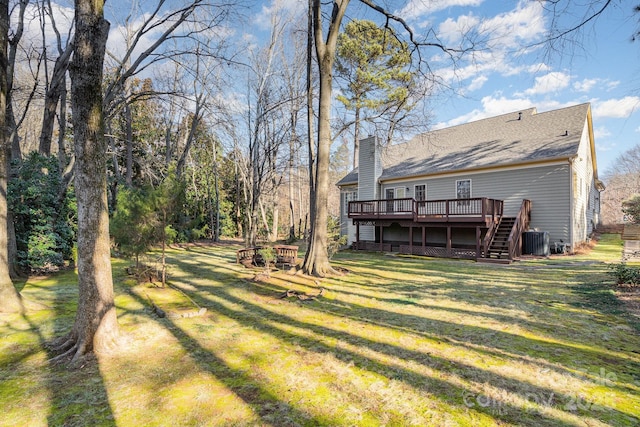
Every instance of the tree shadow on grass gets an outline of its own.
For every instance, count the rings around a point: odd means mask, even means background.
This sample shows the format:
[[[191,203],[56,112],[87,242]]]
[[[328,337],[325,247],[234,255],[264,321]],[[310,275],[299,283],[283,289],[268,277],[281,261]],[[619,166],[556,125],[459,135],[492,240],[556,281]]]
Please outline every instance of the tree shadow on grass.
[[[472,391],[446,380],[422,375],[401,365],[386,363],[363,355],[353,350],[343,349],[339,350],[323,341],[327,339],[336,339],[355,348],[365,348],[380,354],[383,358],[396,357],[419,363],[428,368],[445,371],[476,384],[495,384],[504,390],[526,400],[531,396],[554,396],[568,400],[572,397],[559,395],[553,390],[524,382],[458,362],[434,356],[428,353],[405,349],[398,346],[380,342],[327,327],[300,321],[264,308],[256,303],[230,295],[229,289],[219,287],[215,288],[215,298],[207,297],[212,289],[187,281],[188,285],[198,289],[192,296],[200,304],[241,323],[289,343],[295,343],[312,352],[335,354],[346,363],[352,362],[361,368],[388,378],[400,380],[441,400],[462,410],[468,410],[469,406],[462,399]],[[572,424],[549,416],[535,408],[525,409],[502,400],[498,405],[501,411],[496,411],[494,407],[473,406],[473,410],[486,413],[498,420],[512,422],[516,420],[520,422],[527,421],[531,425],[550,425],[559,426]],[[310,332],[315,338],[292,332],[291,327]],[[233,309],[233,305],[245,309]],[[220,298],[230,304],[221,303]],[[618,416],[628,416],[624,412]]]
[[[569,358],[577,362],[584,359],[594,361],[602,366],[608,364],[616,357],[606,347],[601,350],[587,348],[583,342],[571,337],[570,331],[562,332],[560,340],[557,335],[558,324],[547,322],[541,322],[483,311],[474,312],[450,307],[432,306],[412,301],[381,298],[376,296],[375,301],[393,305],[386,308],[373,308],[351,300],[342,304],[334,304],[325,299],[317,307],[321,310],[341,317],[372,322],[399,330],[410,331],[421,335],[425,330],[433,333],[428,335],[432,339],[444,339],[461,345],[472,346],[475,350],[502,357],[530,361],[532,355],[540,359],[552,354]],[[550,339],[524,338],[522,335],[479,326],[461,326],[460,324],[439,320],[436,312],[428,317],[407,313],[398,315],[402,305],[409,305],[419,308],[451,313],[460,316],[471,316],[499,321],[507,325],[517,325],[539,331]],[[564,310],[564,307],[547,307],[541,304],[537,306],[527,301],[525,308],[535,318],[548,318],[550,311]],[[266,284],[254,282],[255,292],[267,295],[271,292],[276,294],[287,290],[274,284]],[[627,359],[620,359],[615,364],[624,364],[625,369],[640,371],[640,364]],[[372,297],[364,293],[331,288],[333,293],[351,295],[368,299]],[[410,294],[420,294],[419,285],[414,285]],[[576,373],[566,369],[559,369],[567,374]],[[394,305],[398,306],[398,311],[390,311]],[[389,293],[395,293],[395,288],[389,287]],[[554,369],[558,371],[556,364],[549,363]],[[484,299],[482,304],[494,303]],[[564,338],[566,343],[557,343]],[[407,292],[410,285],[404,285]],[[486,349],[492,347],[496,350],[492,351]]]
[[[437,342],[444,342],[453,346],[463,347],[472,352],[525,364],[530,365],[535,363],[542,370],[573,376],[577,372],[542,358],[551,354],[558,356],[559,352],[583,362],[585,358],[603,357],[608,363],[612,357],[608,352],[601,352],[578,350],[574,347],[569,347],[530,338],[523,338],[519,335],[476,326],[462,326],[454,323],[408,314],[399,315],[381,308],[370,308],[350,301],[348,307],[332,300],[322,299],[313,305],[313,309],[337,317],[415,335]],[[274,285],[257,282],[251,284],[257,294],[268,295],[282,293],[285,289]],[[615,388],[628,393],[635,393],[635,389],[615,383]],[[485,313],[463,313],[483,318]],[[633,365],[625,364],[625,369],[634,369]],[[449,307],[445,308],[435,307],[444,311],[451,311]],[[508,317],[502,321],[509,322]],[[526,347],[527,351],[519,350]],[[579,352],[585,352],[582,357]],[[360,315],[353,315],[354,311]]]
[[[212,375],[232,391],[237,396],[241,399],[265,422],[283,426],[296,425],[302,421],[308,425],[335,425],[340,421],[330,416],[322,417],[315,417],[309,413],[298,409],[288,403],[283,401],[244,371],[231,367],[223,360],[204,347],[195,339],[190,336],[178,326],[174,320],[167,318],[157,321],[171,333],[181,345],[190,355],[200,369]],[[143,305],[149,304],[145,300],[135,293],[129,293],[133,298]]]
[[[56,356],[48,350],[46,331],[49,325],[36,323],[30,319],[28,313],[22,317],[29,324],[32,331],[37,335],[40,346],[47,354],[47,365],[44,375],[50,398],[50,406],[47,418],[48,425],[53,426],[65,425],[84,426],[116,426],[114,415],[110,405],[108,394],[99,367],[98,361],[94,356],[88,355],[79,366],[69,366],[62,363],[51,363],[50,359]],[[51,276],[52,279],[60,278],[60,282],[41,288],[53,297],[49,303],[54,312],[52,329],[54,336],[72,327],[77,301],[77,284],[68,282],[73,279],[78,280],[68,272],[58,275]],[[38,286],[37,283],[28,283],[24,286]]]
[[[531,394],[538,397],[555,395],[560,401],[568,402],[576,396],[563,395],[557,392],[514,379],[467,364],[436,356],[428,351],[426,359],[424,352],[407,349],[394,345],[382,343],[374,339],[357,335],[347,334],[347,341],[353,339],[350,343],[357,347],[362,340],[369,347],[390,356],[396,355],[408,361],[424,360],[429,367],[441,367],[445,370],[456,372],[469,381],[493,384],[500,384],[503,389],[516,394],[521,394],[523,398]],[[446,341],[454,345],[466,347],[470,351],[486,354],[492,356],[518,360],[523,363],[532,364],[531,358],[527,354],[517,355],[508,355],[503,352],[485,350],[495,343],[487,344],[478,343],[474,345],[467,338],[471,329],[471,336],[475,337],[489,330],[483,328],[464,325],[460,327],[464,338],[453,338],[451,333],[443,333],[439,335],[432,335],[416,332],[434,341]],[[560,346],[529,338],[524,339],[516,335],[506,333],[507,342],[515,340],[531,342],[531,345],[547,347],[547,351],[542,351],[542,354],[552,354]],[[338,306],[337,311],[332,310],[331,314],[339,318],[351,318],[356,321],[368,324],[378,324],[370,318],[380,317],[375,315],[366,315],[361,318],[350,315],[349,311]],[[319,329],[318,334],[339,338],[336,334],[344,334],[344,332],[333,328],[317,325],[311,325],[311,330]],[[636,393],[637,389],[623,385],[607,379],[607,387],[617,389],[625,393]],[[593,356],[589,350],[582,357],[569,347],[566,352],[580,360]],[[381,326],[401,330],[404,322],[399,321],[385,324],[381,322]],[[321,300],[313,304],[312,309],[322,311],[327,301]],[[545,369],[558,371],[557,366],[549,363]],[[606,354],[597,353],[596,357],[609,358]],[[545,364],[536,359],[535,364],[541,364],[540,373]],[[357,307],[356,310],[362,312],[368,307]],[[565,374],[574,375],[575,373],[565,369]],[[369,313],[377,311],[384,312],[379,309],[369,309]],[[585,374],[580,378],[587,379],[589,375]],[[297,320],[287,318],[291,323]],[[605,379],[595,377],[596,381]],[[625,369],[630,369],[627,362]],[[404,318],[413,316],[402,315]],[[620,412],[624,415],[633,415]],[[450,322],[440,322],[446,324]]]
[[[605,316],[615,316],[624,318],[630,327],[634,329],[636,333],[640,333],[640,321],[634,316],[629,313],[622,302],[617,298],[613,287],[603,283],[594,283],[591,281],[584,281],[572,287],[573,292],[578,296],[580,301],[572,303],[572,305],[579,308],[585,308],[594,309]]]

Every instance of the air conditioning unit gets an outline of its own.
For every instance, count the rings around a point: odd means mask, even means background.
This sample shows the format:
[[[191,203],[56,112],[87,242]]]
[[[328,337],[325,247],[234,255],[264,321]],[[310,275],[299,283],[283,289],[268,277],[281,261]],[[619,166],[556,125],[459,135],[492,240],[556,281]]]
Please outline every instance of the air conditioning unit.
[[[523,232],[523,254],[529,254],[539,256],[550,256],[550,241],[548,232],[533,231]]]

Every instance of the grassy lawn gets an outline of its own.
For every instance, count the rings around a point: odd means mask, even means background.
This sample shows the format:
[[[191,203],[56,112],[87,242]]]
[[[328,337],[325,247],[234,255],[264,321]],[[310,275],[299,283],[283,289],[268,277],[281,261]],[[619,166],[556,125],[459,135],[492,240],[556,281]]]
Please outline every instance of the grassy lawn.
[[[0,426],[108,426],[249,425],[406,426],[528,425],[533,426],[637,426],[640,422],[640,319],[627,312],[616,296],[606,262],[620,261],[621,244],[615,235],[606,235],[589,255],[519,262],[508,266],[485,265],[472,262],[345,252],[336,255],[334,265],[348,271],[344,276],[318,280],[275,271],[270,278],[235,264],[235,246],[197,247],[170,251],[170,282],[175,288],[161,289],[134,283],[125,276],[126,261],[113,260],[119,320],[124,339],[120,353],[91,359],[78,369],[50,365],[43,343],[71,328],[78,291],[73,271],[46,278],[34,278],[18,285],[25,297],[45,303],[51,309],[0,318]],[[152,313],[149,300],[170,314],[207,307],[204,316],[159,318]],[[287,288],[315,295],[321,285],[325,295],[309,302],[277,298]]]

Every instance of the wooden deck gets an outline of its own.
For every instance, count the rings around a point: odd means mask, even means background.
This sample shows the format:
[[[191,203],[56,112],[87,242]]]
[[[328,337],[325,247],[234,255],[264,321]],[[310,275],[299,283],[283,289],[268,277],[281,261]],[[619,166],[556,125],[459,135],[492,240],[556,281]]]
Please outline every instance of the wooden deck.
[[[356,226],[356,239],[352,247],[361,250],[386,251],[395,251],[408,254],[455,258],[492,259],[497,262],[515,260],[522,252],[522,233],[527,229],[530,220],[531,204],[530,200],[524,200],[516,217],[508,218],[503,216],[504,204],[502,200],[482,198],[424,201],[417,201],[411,198],[400,199],[351,201],[348,206],[348,216]],[[385,238],[385,230],[397,223],[402,228],[408,229],[408,235],[404,241],[396,241]],[[436,228],[446,229],[446,244],[432,245],[427,236],[427,230]],[[365,241],[360,239],[360,229],[362,225],[376,226],[375,241]],[[453,236],[459,231],[468,232],[475,229],[475,237],[470,244],[464,241],[465,237],[456,241]],[[414,242],[414,229],[422,234],[421,243]]]
[[[348,211],[348,217],[355,221],[373,221],[382,220],[399,221],[406,220],[418,223],[478,223],[487,226],[498,221],[503,213],[503,201],[486,198],[422,201],[417,201],[412,198],[397,199],[356,201],[349,202]]]

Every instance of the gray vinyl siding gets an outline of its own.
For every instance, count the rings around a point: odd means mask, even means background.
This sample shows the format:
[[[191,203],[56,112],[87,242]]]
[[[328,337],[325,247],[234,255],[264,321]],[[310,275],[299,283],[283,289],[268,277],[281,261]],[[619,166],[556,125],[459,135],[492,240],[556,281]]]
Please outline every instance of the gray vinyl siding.
[[[573,203],[574,211],[574,221],[573,228],[572,245],[584,242],[593,231],[596,216],[595,207],[595,194],[597,190],[595,186],[593,164],[593,160],[591,155],[588,126],[585,121],[585,127],[577,156],[573,163],[573,187],[574,199]]]
[[[380,198],[379,193],[378,179],[382,173],[382,168],[381,157],[378,153],[379,147],[375,137],[372,136],[360,141],[358,161],[358,200],[374,200]],[[360,226],[360,240],[373,241],[375,238],[375,230],[373,226]]]
[[[403,186],[411,188],[405,197],[414,197],[414,184],[426,184],[427,190],[427,200],[456,199],[456,180],[471,179],[471,198],[484,197],[503,200],[505,204],[505,216],[515,216],[520,208],[523,199],[528,199],[532,201],[532,217],[531,227],[540,231],[549,231],[551,242],[558,241],[570,242],[570,192],[571,186],[569,162],[550,165],[524,167],[519,169],[500,170],[477,173],[462,174],[435,178],[397,181],[382,183],[381,194],[388,188]]]

